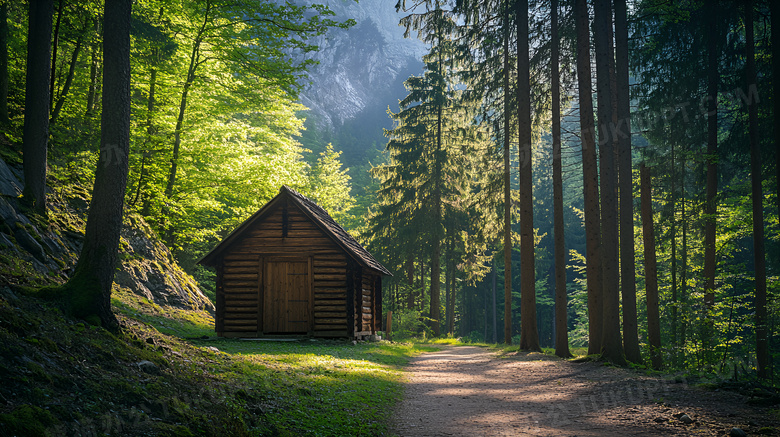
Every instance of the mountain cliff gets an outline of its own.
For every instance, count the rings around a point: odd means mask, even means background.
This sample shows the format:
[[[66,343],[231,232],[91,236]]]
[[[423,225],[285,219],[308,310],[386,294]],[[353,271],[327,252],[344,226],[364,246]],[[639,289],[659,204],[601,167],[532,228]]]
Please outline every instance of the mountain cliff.
[[[316,42],[321,49],[312,57],[320,63],[311,69],[311,82],[301,95],[301,102],[309,108],[307,128],[313,128],[334,136],[332,140],[348,155],[382,139],[382,128],[388,128],[391,124],[386,112],[388,108],[397,111],[398,101],[406,95],[403,84],[410,74],[420,74],[422,70],[421,58],[426,50],[425,45],[415,38],[404,38],[404,28],[398,25],[403,13],[397,13],[395,9],[396,0],[364,0],[359,3],[343,0],[327,0],[326,4],[335,12],[338,20],[355,19],[356,25],[347,30],[335,29]],[[345,129],[354,130],[349,135],[339,134]],[[350,144],[356,142],[369,144]]]

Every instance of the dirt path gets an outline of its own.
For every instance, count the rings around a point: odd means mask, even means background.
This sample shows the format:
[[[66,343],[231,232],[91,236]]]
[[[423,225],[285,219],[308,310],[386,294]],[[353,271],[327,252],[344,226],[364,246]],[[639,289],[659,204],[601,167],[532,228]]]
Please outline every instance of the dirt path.
[[[422,355],[413,360],[404,399],[396,412],[391,427],[391,435],[412,436],[650,436],[676,435],[727,436],[732,427],[739,427],[751,434],[767,426],[778,427],[778,419],[771,420],[765,410],[746,406],[744,397],[729,391],[708,391],[688,386],[684,380],[672,381],[646,376],[636,371],[608,367],[595,363],[573,363],[536,353],[500,357],[479,347],[447,347],[439,352]],[[686,424],[680,413],[686,413],[694,422]],[[777,428],[768,434],[777,435]]]

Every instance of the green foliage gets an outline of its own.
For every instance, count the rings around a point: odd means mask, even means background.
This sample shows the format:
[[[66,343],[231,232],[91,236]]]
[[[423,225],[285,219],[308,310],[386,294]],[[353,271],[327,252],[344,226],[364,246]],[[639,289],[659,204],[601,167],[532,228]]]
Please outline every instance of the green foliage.
[[[303,55],[319,49],[310,42],[333,28],[348,29],[355,21],[334,21],[333,12],[323,5],[300,6],[282,2],[248,2],[232,0],[178,1],[143,0],[134,2],[131,35],[131,150],[126,202],[130,208],[142,214],[190,272],[200,256],[287,184],[308,193],[310,175],[304,157],[306,151],[296,142],[304,121],[296,115],[304,108],[296,102],[298,92],[304,84],[311,59]],[[63,3],[53,78],[52,146],[49,161],[57,181],[92,186],[100,134],[102,66],[102,4],[82,0]],[[11,130],[5,136],[12,140],[22,120],[26,34],[26,6],[9,4],[9,61]],[[339,180],[342,189],[349,181]]]
[[[673,368],[721,373],[744,366],[749,372],[755,369],[755,318],[751,194],[749,182],[747,106],[756,105],[760,119],[758,137],[763,151],[775,149],[769,127],[775,124],[767,101],[756,97],[771,94],[772,82],[762,78],[770,77],[771,53],[766,45],[757,45],[758,84],[745,85],[744,10],[740,8],[733,13],[724,13],[724,6],[700,2],[669,4],[652,0],[639,3],[638,14],[644,18],[635,24],[637,34],[648,35],[634,50],[637,110],[634,122],[647,141],[640,156],[653,170],[654,204],[661,301],[662,351],[665,364]],[[704,304],[704,222],[712,217],[705,214],[706,164],[713,157],[717,163],[716,255],[715,304],[709,309]],[[718,108],[717,157],[707,155],[707,70],[702,68],[710,40],[714,42],[718,63]],[[764,173],[764,209],[768,267],[767,282],[773,284],[777,277],[777,210],[774,201],[775,181]],[[777,322],[777,293],[770,289],[767,304],[771,331]],[[767,163],[775,157],[763,152],[764,170],[778,171]],[[757,32],[767,32],[766,21],[756,21]],[[717,9],[717,27],[713,27],[708,21]],[[777,350],[777,342],[770,341],[770,350]]]
[[[355,205],[355,200],[350,193],[350,177],[347,173],[348,169],[342,169],[342,165],[339,159],[341,152],[334,151],[333,146],[329,143],[320,154],[318,159],[311,169],[309,175],[308,195],[331,215],[337,223],[350,223],[354,221],[349,212]]]
[[[393,318],[392,335],[394,340],[402,340],[421,337],[429,337],[431,333],[426,322],[431,320],[422,315],[421,311],[404,309],[393,312]]]

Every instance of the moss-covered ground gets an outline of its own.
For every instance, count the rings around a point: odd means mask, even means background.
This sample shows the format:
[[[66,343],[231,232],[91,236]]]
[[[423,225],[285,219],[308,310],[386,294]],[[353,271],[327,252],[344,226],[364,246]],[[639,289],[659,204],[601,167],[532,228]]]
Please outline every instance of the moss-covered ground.
[[[416,346],[411,343],[354,343],[345,340],[255,341],[214,338],[212,320],[208,314],[161,307],[135,295],[117,290],[112,301],[123,329],[116,334],[66,316],[48,302],[14,293],[5,288],[0,295],[0,435],[33,436],[58,435],[123,436],[153,435],[188,436],[305,436],[384,435],[393,404],[400,398],[404,366],[410,358],[431,346]]]

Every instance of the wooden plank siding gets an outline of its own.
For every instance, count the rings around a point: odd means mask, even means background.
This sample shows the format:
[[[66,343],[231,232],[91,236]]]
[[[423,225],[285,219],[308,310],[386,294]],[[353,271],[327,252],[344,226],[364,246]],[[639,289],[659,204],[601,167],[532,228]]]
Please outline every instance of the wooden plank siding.
[[[380,275],[373,276],[374,284],[374,312],[373,310],[374,318],[374,332],[382,331],[383,329],[382,323],[383,319],[382,296],[382,283]]]
[[[285,259],[308,259],[310,272],[308,286],[313,295],[308,318],[308,325],[297,330],[321,336],[348,336],[347,307],[347,254],[294,205],[285,205],[274,210],[263,220],[256,223],[225,252],[220,283],[224,302],[218,312],[222,311],[224,323],[217,331],[263,335],[264,330],[283,332],[291,328],[275,322],[263,321],[263,316],[269,317],[270,308],[263,310],[264,305],[271,303],[280,309],[283,305],[277,300],[269,300],[263,296],[263,285],[266,280],[260,272],[268,273],[269,261],[273,265]],[[303,317],[299,310],[295,310],[298,318]]]
[[[376,332],[381,325],[381,277],[392,274],[383,266],[318,205],[293,189],[283,185],[280,193],[228,235],[197,263],[217,269],[215,327],[218,335],[226,337],[249,337],[271,335],[303,334],[318,337],[338,337],[361,338]]]
[[[223,313],[222,332],[232,332],[253,335],[258,332],[258,309],[259,281],[258,256],[247,255],[241,258],[224,258],[221,279],[222,293],[217,294],[222,296],[222,306],[218,297],[217,311]]]
[[[357,303],[361,309],[361,317],[359,320],[361,327],[360,332],[366,332],[373,333],[373,304],[372,300],[373,288],[373,278],[368,272],[364,272],[361,276],[361,297]]]

